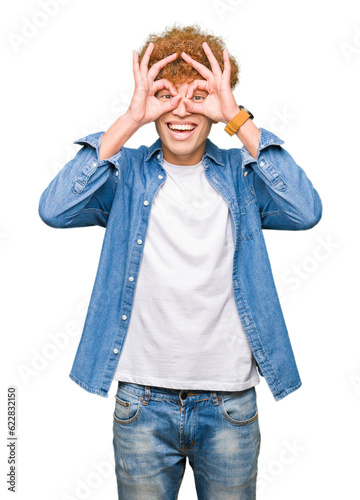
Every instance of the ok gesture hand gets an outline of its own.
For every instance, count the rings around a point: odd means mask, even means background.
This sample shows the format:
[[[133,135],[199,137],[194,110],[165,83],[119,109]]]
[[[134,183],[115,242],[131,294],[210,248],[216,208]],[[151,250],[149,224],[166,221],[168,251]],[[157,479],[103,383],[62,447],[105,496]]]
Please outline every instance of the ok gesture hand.
[[[210,48],[205,41],[202,45],[212,69],[212,72],[202,64],[196,61],[184,52],[181,54],[182,58],[201,74],[205,80],[199,79],[195,80],[189,87],[185,102],[186,108],[188,112],[204,114],[216,122],[222,122],[227,123],[239,112],[239,108],[236,102],[230,86],[231,65],[229,55],[227,49],[223,50],[224,66],[224,71],[222,72],[219,64]],[[191,100],[193,93],[197,89],[206,90],[209,94],[202,103],[196,103]]]
[[[177,107],[181,99],[181,95],[177,93],[176,89],[172,83],[166,79],[163,79],[155,81],[156,76],[165,65],[177,58],[177,54],[175,53],[155,63],[149,70],[148,65],[154,45],[151,41],[148,46],[140,64],[139,65],[138,53],[133,50],[133,69],[135,84],[135,90],[127,114],[129,119],[137,126],[141,126],[147,123],[154,121],[163,114]],[[173,97],[169,100],[165,102],[160,100],[155,97],[156,92],[164,88],[168,89]]]

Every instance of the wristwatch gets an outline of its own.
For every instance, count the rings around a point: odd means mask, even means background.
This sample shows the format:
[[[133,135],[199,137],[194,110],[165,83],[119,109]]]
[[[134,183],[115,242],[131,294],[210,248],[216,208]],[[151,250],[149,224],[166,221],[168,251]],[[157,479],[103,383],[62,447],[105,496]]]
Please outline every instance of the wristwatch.
[[[249,119],[253,119],[254,117],[252,113],[243,106],[239,104],[240,111],[231,121],[227,123],[224,130],[231,136],[235,134],[242,125]]]

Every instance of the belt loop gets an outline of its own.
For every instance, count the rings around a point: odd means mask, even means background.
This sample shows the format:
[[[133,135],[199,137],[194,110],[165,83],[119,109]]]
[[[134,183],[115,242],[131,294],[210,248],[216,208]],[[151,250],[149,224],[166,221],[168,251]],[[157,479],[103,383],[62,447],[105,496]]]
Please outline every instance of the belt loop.
[[[150,386],[146,386],[145,384],[145,398],[143,402],[144,405],[147,405],[149,401],[150,397]]]
[[[214,405],[219,405],[219,400],[216,392],[211,392],[212,397]]]

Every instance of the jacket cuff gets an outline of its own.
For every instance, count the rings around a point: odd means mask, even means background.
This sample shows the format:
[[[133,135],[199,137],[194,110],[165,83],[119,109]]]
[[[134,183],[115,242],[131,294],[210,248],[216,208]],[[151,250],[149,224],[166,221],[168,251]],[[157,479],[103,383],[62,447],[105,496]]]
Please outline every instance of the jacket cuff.
[[[259,146],[258,147],[257,156],[256,160],[249,152],[244,145],[241,149],[243,157],[242,169],[243,169],[242,176],[247,175],[252,168],[249,164],[257,162],[261,151],[270,146],[275,145],[281,145],[285,142],[269,130],[263,128],[259,128],[260,132]]]
[[[120,149],[114,156],[110,157],[112,158],[99,160],[99,152],[101,144],[101,139],[105,131],[101,131],[99,132],[93,133],[74,141],[73,143],[83,145],[89,145],[95,149],[96,154],[96,158],[97,164],[102,164],[106,162],[113,163],[116,167],[117,165],[122,153]]]
[[[93,149],[90,159],[84,164],[81,170],[75,178],[72,185],[72,190],[75,194],[79,194],[83,192],[90,178],[95,172],[100,167],[106,166],[110,163],[112,163],[116,169],[115,182],[117,182],[120,176],[119,167],[120,158],[122,153],[121,150],[111,157],[112,158],[99,160],[99,152],[101,144],[101,137],[106,132],[102,131],[101,132],[93,133],[79,139],[73,142],[75,144],[79,144],[85,146],[91,146]]]

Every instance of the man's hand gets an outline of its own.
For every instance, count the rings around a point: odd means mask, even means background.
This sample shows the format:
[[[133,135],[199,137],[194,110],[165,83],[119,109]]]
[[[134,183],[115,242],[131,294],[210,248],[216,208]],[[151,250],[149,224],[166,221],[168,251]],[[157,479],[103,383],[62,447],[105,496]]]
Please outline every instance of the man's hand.
[[[220,66],[210,48],[205,41],[202,45],[213,71],[211,71],[202,64],[196,61],[184,52],[181,54],[182,58],[202,75],[205,80],[199,79],[195,80],[189,87],[185,102],[186,107],[189,112],[204,114],[216,122],[222,122],[227,123],[239,113],[239,109],[231,89],[230,82],[231,68],[229,55],[227,49],[223,50],[224,66],[224,71],[222,72]],[[197,89],[205,90],[209,93],[203,103],[194,103],[191,99],[193,92]]]
[[[148,46],[140,65],[137,52],[133,50],[133,69],[135,84],[135,90],[128,110],[126,114],[128,118],[137,126],[141,126],[145,124],[156,120],[159,116],[176,108],[181,100],[181,95],[177,93],[175,86],[169,81],[165,79],[154,81],[160,70],[168,63],[176,59],[178,55],[175,53],[161,60],[148,69],[149,60],[155,44],[151,42]],[[154,95],[163,88],[167,88],[173,97],[166,102],[158,100]]]

